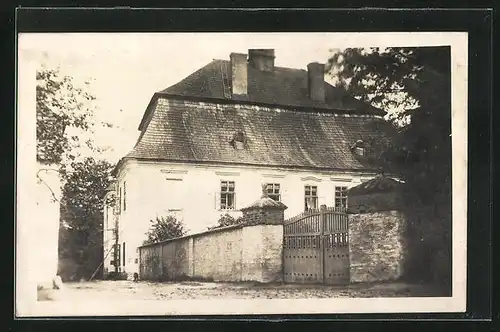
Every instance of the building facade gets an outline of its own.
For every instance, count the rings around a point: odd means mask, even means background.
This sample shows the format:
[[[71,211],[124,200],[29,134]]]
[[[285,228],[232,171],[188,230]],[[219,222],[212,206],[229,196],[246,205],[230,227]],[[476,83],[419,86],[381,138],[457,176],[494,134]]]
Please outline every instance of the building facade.
[[[139,270],[138,247],[142,245],[151,220],[161,216],[174,215],[183,221],[190,233],[201,232],[214,225],[224,213],[239,218],[242,209],[256,200],[265,184],[269,196],[284,203],[288,208],[285,212],[285,219],[323,204],[343,209],[347,206],[346,190],[376,176],[378,169],[370,160],[372,152],[367,142],[383,141],[390,127],[383,119],[384,111],[359,102],[344,91],[324,82],[324,64],[312,63],[304,70],[278,67],[274,66],[274,50],[261,50],[249,50],[248,54],[231,54],[229,61],[215,60],[178,83],[153,95],[139,126],[141,133],[132,151],[122,158],[115,169],[117,202],[114,212],[118,228],[119,270],[131,274]],[[105,269],[112,270],[111,260],[107,259]],[[105,255],[110,246],[108,237],[108,245],[104,247]]]

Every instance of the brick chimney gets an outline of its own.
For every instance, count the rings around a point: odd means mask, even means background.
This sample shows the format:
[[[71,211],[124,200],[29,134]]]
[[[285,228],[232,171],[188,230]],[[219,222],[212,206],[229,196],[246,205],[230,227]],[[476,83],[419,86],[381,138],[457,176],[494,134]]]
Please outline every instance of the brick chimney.
[[[239,53],[230,53],[230,73],[232,82],[231,91],[232,95],[239,95],[243,96],[247,95],[247,88],[248,84],[247,82],[248,78],[247,71],[247,55]]]
[[[309,96],[311,100],[318,102],[325,102],[325,89],[324,74],[325,68],[324,64],[319,63],[315,62],[307,64],[308,76],[308,86]]]
[[[249,59],[249,63],[255,68],[261,71],[273,72],[274,68],[275,53],[274,49],[248,49]]]

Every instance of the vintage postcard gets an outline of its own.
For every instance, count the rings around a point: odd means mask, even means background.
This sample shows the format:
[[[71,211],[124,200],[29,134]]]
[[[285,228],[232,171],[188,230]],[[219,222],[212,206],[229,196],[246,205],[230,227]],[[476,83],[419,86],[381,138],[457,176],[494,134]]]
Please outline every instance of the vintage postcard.
[[[16,307],[17,317],[266,314],[464,312],[466,303],[467,197],[467,33],[22,33],[18,35],[17,138]]]

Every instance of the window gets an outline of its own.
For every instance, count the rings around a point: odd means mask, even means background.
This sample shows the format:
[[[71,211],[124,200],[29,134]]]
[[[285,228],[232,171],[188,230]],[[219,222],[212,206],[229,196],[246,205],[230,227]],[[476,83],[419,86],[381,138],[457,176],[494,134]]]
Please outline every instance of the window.
[[[280,201],[280,184],[274,183],[270,183],[266,185],[266,189],[268,197],[269,197],[276,201]]]
[[[359,156],[364,156],[365,152],[364,148],[363,147],[359,147],[359,146],[355,148],[355,154]]]
[[[123,266],[125,266],[126,259],[125,252],[125,243],[124,241],[122,246],[123,256]]]
[[[110,263],[113,265],[117,267],[121,266],[120,265],[120,244],[114,244],[114,260]]]
[[[231,139],[230,143],[233,147],[234,148],[238,150],[244,149],[246,141],[245,134],[242,132],[236,132],[233,136],[232,141]]]
[[[336,186],[335,189],[335,209],[341,211],[346,209],[347,207],[347,187],[343,186]]]
[[[122,205],[122,188],[120,185],[119,189],[118,206],[118,212],[121,213]]]
[[[235,209],[235,182],[233,181],[221,181],[220,205],[220,209],[224,210]]]
[[[305,211],[318,208],[317,186],[305,186]]]
[[[364,156],[365,154],[365,148],[363,140],[357,140],[351,147],[351,151],[355,154],[359,156]]]
[[[126,206],[127,208],[126,201],[126,182],[124,182],[123,185],[123,210],[126,211]]]

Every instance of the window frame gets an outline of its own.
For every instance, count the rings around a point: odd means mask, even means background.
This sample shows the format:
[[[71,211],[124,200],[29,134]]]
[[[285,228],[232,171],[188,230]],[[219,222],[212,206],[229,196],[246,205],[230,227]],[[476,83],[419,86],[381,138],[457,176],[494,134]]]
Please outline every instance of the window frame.
[[[281,202],[281,184],[279,183],[266,183],[266,192],[268,197],[276,201]],[[277,199],[276,199],[272,197],[277,197]],[[271,189],[271,193],[269,190]],[[277,193],[276,191],[277,189]]]
[[[233,180],[220,180],[219,187],[220,191],[219,192],[219,210],[229,211],[233,211],[236,210],[236,200],[235,181]],[[232,205],[230,206],[228,205],[229,197],[232,197]],[[223,188],[227,188],[224,191]],[[224,205],[223,202],[223,197],[224,199]]]
[[[118,268],[121,267],[121,247],[120,243],[115,243],[114,245],[113,243],[114,249],[114,253],[112,263],[112,265]]]
[[[346,193],[349,188],[347,186],[343,185],[338,185],[334,186],[334,206],[335,210],[341,211],[345,211],[347,209],[348,203],[348,198],[347,193]],[[337,200],[340,200],[341,206],[337,205]],[[342,203],[345,202],[345,204]]]
[[[123,242],[122,245],[122,251],[123,259],[122,266],[125,266],[126,264],[126,254],[125,250],[126,246],[126,242]]]
[[[118,204],[118,208],[117,210],[119,215],[121,215],[123,207],[122,202],[122,187],[120,184],[118,187]]]
[[[359,156],[365,156],[365,148],[361,146],[356,146],[354,149],[355,154]]]
[[[305,185],[304,188],[304,211],[308,211],[316,209],[318,209],[319,204],[318,187],[317,185]],[[309,209],[308,204],[308,199],[312,199],[314,207]],[[313,195],[313,194],[313,189],[314,187],[315,195]]]

